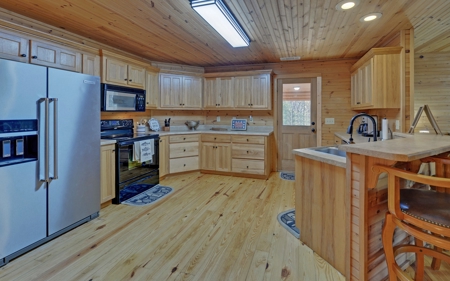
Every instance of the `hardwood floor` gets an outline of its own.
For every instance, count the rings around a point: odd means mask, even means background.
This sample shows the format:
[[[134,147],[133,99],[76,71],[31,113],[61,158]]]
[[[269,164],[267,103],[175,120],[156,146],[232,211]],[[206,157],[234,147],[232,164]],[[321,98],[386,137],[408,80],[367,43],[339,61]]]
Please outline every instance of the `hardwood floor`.
[[[345,280],[342,275],[281,227],[276,218],[280,212],[294,208],[294,182],[280,179],[278,173],[273,173],[268,180],[262,180],[194,173],[166,178],[160,184],[173,187],[175,191],[167,198],[150,206],[138,207],[122,205],[111,205],[101,210],[100,217],[12,261],[0,270],[0,280],[16,281],[35,280],[176,280],[330,280]]]

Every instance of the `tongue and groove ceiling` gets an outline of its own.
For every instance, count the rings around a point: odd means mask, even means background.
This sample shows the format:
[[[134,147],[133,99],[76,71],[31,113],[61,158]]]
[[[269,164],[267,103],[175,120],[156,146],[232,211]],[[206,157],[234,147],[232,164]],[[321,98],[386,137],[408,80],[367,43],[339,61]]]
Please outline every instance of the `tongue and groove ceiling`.
[[[224,0],[252,41],[248,48],[233,48],[192,10],[188,0],[42,0],[38,1],[22,0],[0,0],[0,7],[28,17],[92,39],[151,60],[199,66],[213,66],[279,62],[281,57],[301,56],[301,60],[322,60],[346,58],[359,58],[371,48],[385,43],[403,29],[415,28],[415,52],[450,52],[450,1],[444,0],[362,0],[356,8],[346,11],[339,11],[335,9],[338,0]],[[363,15],[377,11],[383,14],[382,18],[373,22],[364,23],[359,20]]]

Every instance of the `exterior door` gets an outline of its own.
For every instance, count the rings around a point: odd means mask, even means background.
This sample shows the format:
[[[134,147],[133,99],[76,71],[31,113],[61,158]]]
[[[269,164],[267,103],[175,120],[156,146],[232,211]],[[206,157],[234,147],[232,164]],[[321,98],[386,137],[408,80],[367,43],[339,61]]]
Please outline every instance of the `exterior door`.
[[[317,124],[317,78],[290,78],[288,79],[279,79],[277,87],[277,101],[278,106],[277,110],[278,130],[278,170],[285,171],[294,171],[295,164],[294,157],[291,150],[300,148],[313,147],[317,146],[316,122]]]

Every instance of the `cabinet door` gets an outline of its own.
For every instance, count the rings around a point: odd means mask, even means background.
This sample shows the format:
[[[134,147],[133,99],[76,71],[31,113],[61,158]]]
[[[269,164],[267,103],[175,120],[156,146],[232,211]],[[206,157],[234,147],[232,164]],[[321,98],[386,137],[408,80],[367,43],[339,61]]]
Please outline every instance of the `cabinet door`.
[[[235,77],[234,80],[234,97],[235,107],[238,108],[250,108],[251,104],[252,86],[252,77],[250,76],[244,76],[242,77]]]
[[[103,82],[106,83],[114,84],[118,85],[127,86],[127,64],[124,62],[108,57],[103,57],[104,68],[103,73]]]
[[[146,74],[147,79],[146,80],[146,108],[158,108],[159,104],[159,80],[158,73],[147,71]]]
[[[215,160],[215,165],[216,171],[222,171],[226,172],[231,171],[231,144],[216,144],[215,152],[216,162]]]
[[[372,78],[373,70],[372,72],[373,62],[372,64],[373,59],[372,57],[372,59],[368,61],[368,63],[362,66],[361,69],[362,89],[362,104],[365,106],[369,106],[373,105],[372,100]]]
[[[182,107],[182,100],[181,98],[183,81],[183,76],[179,75],[167,74],[160,74],[160,94],[161,108],[178,108]]]
[[[86,54],[86,53],[82,55],[82,73],[96,76],[100,76],[100,56],[91,54]]]
[[[159,176],[162,177],[168,174],[169,172],[169,147],[168,136],[162,136],[160,137],[159,150]]]
[[[187,108],[196,108],[200,109],[202,105],[202,101],[201,99],[202,95],[202,91],[201,84],[202,80],[200,77],[184,76],[183,75],[182,98],[182,107]]]
[[[51,67],[56,68],[68,70],[78,72],[82,72],[82,62],[81,53],[70,49],[63,46],[48,44],[43,42],[30,40],[31,50],[31,54],[30,63]]]
[[[270,109],[271,99],[271,86],[270,88],[271,83],[269,74],[265,74],[263,75],[253,76],[252,81],[251,101],[250,104],[252,108],[259,109]]]
[[[24,62],[28,62],[28,40],[22,37],[0,31],[0,58],[3,58],[18,61]]]
[[[218,85],[218,101],[217,99],[220,108],[226,109],[230,109],[234,107],[233,96],[234,95],[233,88],[233,78],[229,77],[224,77],[222,78],[218,78],[220,79]]]
[[[115,197],[115,145],[105,145],[101,147],[101,203],[107,202]]]
[[[128,64],[127,83],[128,85],[132,87],[144,89],[145,87],[145,72],[146,74],[145,68],[140,66]]]
[[[218,86],[220,82],[219,78],[205,78],[204,81],[204,89],[203,94],[204,108],[213,108],[215,109],[218,105],[219,104],[218,99]]]
[[[216,148],[215,150],[216,144],[212,143],[202,143],[201,156],[201,169],[206,170],[216,170]]]

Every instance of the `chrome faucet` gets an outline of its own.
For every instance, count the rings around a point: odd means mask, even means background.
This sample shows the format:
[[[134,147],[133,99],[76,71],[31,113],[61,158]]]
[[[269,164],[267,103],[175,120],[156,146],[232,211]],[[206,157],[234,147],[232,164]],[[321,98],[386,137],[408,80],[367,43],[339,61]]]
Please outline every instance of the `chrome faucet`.
[[[369,118],[372,121],[374,130],[373,134],[374,142],[377,141],[377,127],[376,122],[374,118],[368,114],[364,113],[360,113],[356,115],[351,119],[350,124],[347,130],[347,133],[350,134],[350,138],[349,139],[350,143],[353,143],[352,132],[353,134],[353,124],[356,118],[364,116]],[[370,141],[370,138],[369,139]]]

